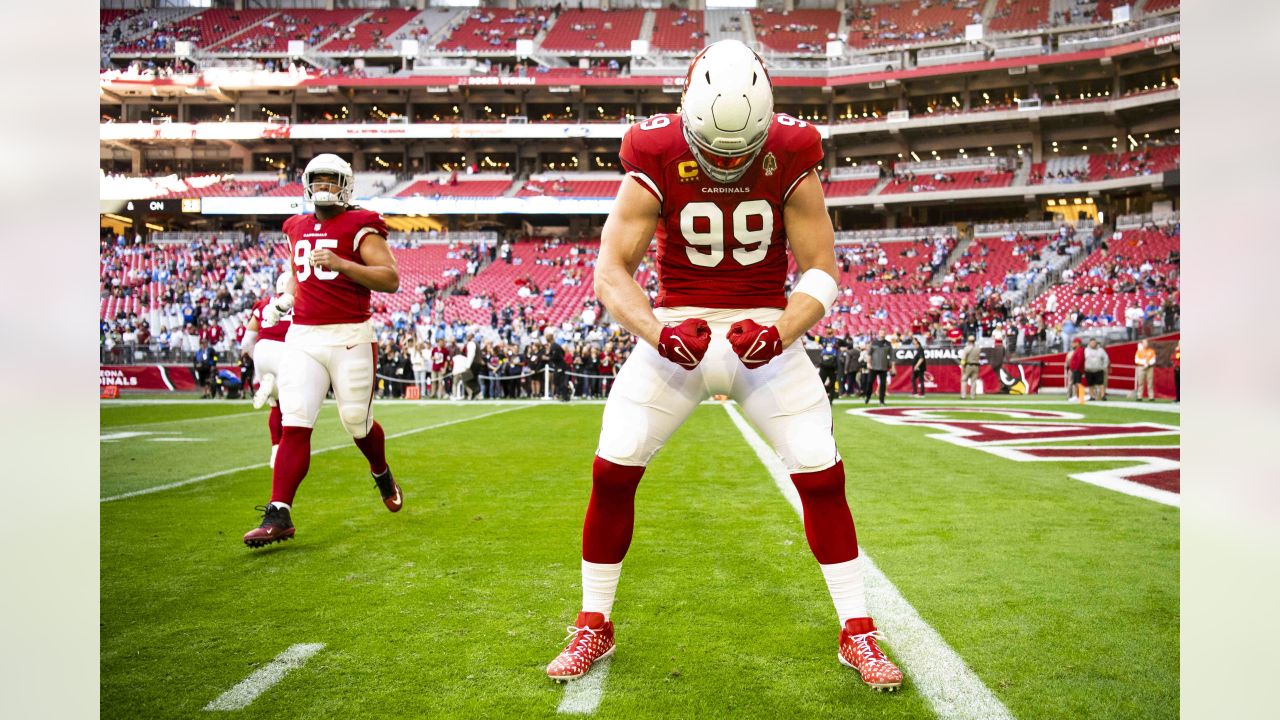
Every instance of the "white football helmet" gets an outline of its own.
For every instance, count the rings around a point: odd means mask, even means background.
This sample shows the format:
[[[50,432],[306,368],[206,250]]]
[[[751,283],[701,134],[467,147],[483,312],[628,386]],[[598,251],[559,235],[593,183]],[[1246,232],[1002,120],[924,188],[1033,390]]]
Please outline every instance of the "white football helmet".
[[[690,64],[683,91],[681,112],[684,135],[698,164],[711,178],[721,183],[734,183],[745,173],[764,144],[773,118],[773,95],[770,80],[760,56],[738,40],[722,40],[706,47]]]
[[[289,281],[293,276],[292,269],[287,269],[279,274],[275,282],[276,295],[282,295],[289,291]]]
[[[346,205],[350,203],[354,187],[354,175],[350,164],[336,155],[327,153],[315,156],[307,165],[303,174],[304,199],[318,206]],[[335,193],[328,191],[315,191],[313,187],[315,174],[329,174],[338,177],[339,192]]]

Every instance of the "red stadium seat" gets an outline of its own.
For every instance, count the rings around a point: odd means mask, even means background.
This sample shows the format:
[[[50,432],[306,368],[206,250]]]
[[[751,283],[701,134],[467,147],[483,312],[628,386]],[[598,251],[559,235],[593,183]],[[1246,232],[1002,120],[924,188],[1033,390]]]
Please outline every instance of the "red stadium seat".
[[[645,12],[637,10],[569,10],[561,13],[542,43],[543,50],[554,52],[606,51],[625,52],[630,50],[630,42],[639,36]]]

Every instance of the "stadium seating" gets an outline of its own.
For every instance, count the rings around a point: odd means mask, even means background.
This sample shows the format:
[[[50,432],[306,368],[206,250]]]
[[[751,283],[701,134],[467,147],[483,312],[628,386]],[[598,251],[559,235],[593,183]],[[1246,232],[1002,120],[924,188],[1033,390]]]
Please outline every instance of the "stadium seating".
[[[500,197],[511,185],[511,180],[506,178],[498,180],[484,178],[482,174],[474,179],[458,177],[454,183],[446,179],[422,179],[414,182],[396,194],[396,197],[433,197],[437,195],[444,197],[474,197],[479,198]]]
[[[516,39],[534,39],[541,27],[540,16],[545,16],[547,11],[526,9],[516,10],[496,8],[475,9],[467,15],[465,20],[437,45],[437,50],[454,51],[481,52],[493,51],[514,52]]]
[[[316,47],[365,13],[360,10],[311,10],[287,8],[276,15],[240,34],[226,40],[211,49],[217,51],[286,52],[290,40],[302,40],[309,47]]]
[[[1004,289],[1006,274],[1026,272],[1029,258],[1038,255],[1049,243],[1051,237],[1042,235],[1007,239],[997,238],[975,238],[963,255],[956,259],[948,270],[954,276],[956,285],[964,284],[976,291],[988,285],[998,289]]]
[[[1180,7],[1180,0],[1147,0],[1146,4],[1143,8],[1143,12],[1150,14],[1172,9],[1176,9]]]
[[[445,288],[459,281],[465,274],[467,260],[463,252],[463,246],[455,244],[431,244],[413,248],[392,249],[401,276],[400,289],[396,294],[380,296],[375,308],[374,320],[380,323],[385,322],[391,313],[409,311],[415,302],[422,302],[422,297],[415,294],[415,289],[420,285]]]
[[[1088,180],[1093,181],[1102,180],[1111,177],[1122,177],[1161,173],[1179,166],[1180,152],[1180,145],[1171,145],[1151,148],[1114,155],[1090,155],[1088,165],[1089,169]]]
[[[891,46],[962,37],[966,25],[972,22],[974,13],[981,13],[982,5],[974,0],[943,0],[930,3],[925,0],[913,0],[886,4],[861,6],[850,26],[848,45],[854,48],[867,48],[879,46]]]
[[[836,10],[796,10],[781,13],[753,10],[751,16],[757,40],[767,48],[776,52],[825,54],[826,43],[829,35],[837,34],[841,15]]]
[[[1027,184],[1068,184],[1080,182],[1093,182],[1116,178],[1161,173],[1178,167],[1180,163],[1180,145],[1152,146],[1144,149],[1112,154],[1074,155],[1054,156],[1045,162],[1033,164]]]
[[[1087,327],[1124,326],[1125,311],[1131,304],[1144,308],[1152,304],[1158,306],[1168,297],[1176,292],[1179,265],[1168,261],[1171,251],[1180,251],[1180,235],[1167,236],[1161,229],[1123,230],[1118,238],[1107,239],[1107,252],[1096,250],[1074,270],[1072,282],[1055,285],[1038,297],[1030,306],[1033,313],[1043,313],[1050,296],[1056,296],[1055,312],[1045,314],[1046,324],[1059,324],[1077,309],[1085,316]],[[1157,275],[1164,283],[1173,285],[1173,292],[1160,289],[1144,290],[1142,280]],[[1137,290],[1130,292],[1116,292],[1116,283],[1126,281],[1137,283]],[[1143,263],[1150,263],[1150,270],[1143,272]]]
[[[542,43],[543,50],[554,52],[579,52],[588,51],[630,52],[630,41],[638,38],[646,12],[634,10],[605,11],[601,10],[571,10],[562,13],[551,28]]]
[[[929,264],[933,254],[934,239],[921,239],[912,241],[880,242],[864,242],[837,245],[837,261],[841,269],[839,284],[842,291],[835,304],[834,311],[819,323],[819,331],[832,326],[840,333],[865,334],[881,329],[888,331],[908,329],[914,319],[930,309],[930,296],[942,293],[926,285],[933,275]],[[943,247],[944,253],[954,247],[955,238],[945,238]],[[788,273],[796,273],[793,259]],[[850,269],[844,268],[847,258]]]
[[[993,32],[1011,32],[1033,30],[1049,25],[1050,0],[1001,0],[989,23],[989,29]]]
[[[615,198],[623,178],[597,179],[566,178],[563,182],[554,176],[530,177],[515,197],[540,197]]]
[[[704,30],[704,12],[700,10],[693,11],[659,10],[655,14],[655,24],[651,44],[653,50],[671,52],[681,52],[698,51],[706,44],[703,38]]]
[[[418,11],[401,9],[385,9],[374,11],[342,31],[338,37],[324,44],[319,49],[324,52],[358,51],[379,49],[388,50],[396,50],[388,40],[392,35],[406,25],[418,15]]]
[[[160,197],[167,198],[218,197],[243,197],[270,196],[273,190],[281,189],[277,181],[221,179],[211,183],[197,183],[195,178],[188,178],[183,185],[187,187],[183,190],[174,190]]]
[[[100,31],[104,33],[110,25],[140,12],[138,9],[105,9],[100,9]]]
[[[160,35],[167,35],[179,40],[191,40],[197,48],[211,48],[234,35],[276,14],[276,10],[239,10],[211,9],[156,31],[145,37],[140,42],[151,40]]]
[[[488,324],[492,312],[500,312],[503,307],[528,305],[534,308],[536,316],[554,324],[581,313],[584,301],[593,297],[592,282],[595,255],[598,251],[598,243],[567,243],[548,248],[540,241],[524,241],[512,245],[513,263],[509,264],[500,259],[490,264],[465,283],[469,294],[449,297],[445,300],[444,319],[449,322],[456,320]],[[522,297],[517,293],[532,280],[540,293]],[[553,304],[548,308],[541,292],[549,288],[554,292]],[[575,284],[565,285],[565,277],[574,277]],[[475,304],[489,302],[489,306],[471,307]]]
[[[275,197],[303,197],[303,185],[299,182],[293,182],[282,186],[278,186],[264,192],[264,196]]]
[[[825,196],[830,197],[838,197],[857,196],[869,194],[880,181],[879,177],[873,178],[863,178],[851,180],[840,180],[829,182],[825,185]]]
[[[922,173],[912,179],[905,176],[900,176],[891,181],[880,191],[881,195],[901,193],[939,191],[953,191],[980,188],[996,188],[1009,186],[1013,178],[1013,172],[979,171],[928,174]]]

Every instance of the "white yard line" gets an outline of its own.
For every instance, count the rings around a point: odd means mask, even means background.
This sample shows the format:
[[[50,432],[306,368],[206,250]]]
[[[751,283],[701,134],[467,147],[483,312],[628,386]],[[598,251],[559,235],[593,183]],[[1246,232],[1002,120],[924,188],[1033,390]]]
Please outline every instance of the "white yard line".
[[[597,709],[601,701],[604,683],[612,660],[611,656],[595,663],[588,673],[580,679],[568,682],[562,699],[557,709],[557,713],[568,714],[591,714]]]
[[[303,666],[308,659],[326,646],[322,643],[294,644],[278,655],[270,662],[253,673],[204,707],[204,711],[228,711],[241,709],[249,705],[260,695],[282,680],[287,673]]]
[[[877,626],[883,630],[893,654],[902,664],[910,682],[928,702],[940,720],[1013,720],[1012,714],[939,634],[923,619],[865,553],[860,549],[866,571],[868,607],[873,611]],[[779,458],[732,403],[725,403],[724,408],[745,439],[769,471],[779,489],[798,515],[803,516],[799,495]]]
[[[256,464],[223,470],[175,482],[101,498],[100,504],[163,491],[201,482],[211,479],[245,471],[268,467],[270,463],[258,463]],[[414,434],[522,409],[531,405],[523,404],[509,406],[498,410],[473,416],[446,421],[385,436],[387,440],[394,439]],[[352,442],[319,449],[313,449],[310,455],[314,456],[318,454],[351,447]]]

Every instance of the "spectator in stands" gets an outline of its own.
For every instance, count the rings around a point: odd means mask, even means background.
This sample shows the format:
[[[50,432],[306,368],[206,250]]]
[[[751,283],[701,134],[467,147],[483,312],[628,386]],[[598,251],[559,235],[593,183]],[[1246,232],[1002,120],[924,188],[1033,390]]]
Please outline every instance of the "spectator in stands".
[[[428,360],[422,341],[414,339],[409,355],[409,359],[414,379],[414,383],[418,390],[419,398],[426,398],[428,389],[426,383],[428,364]]]
[[[552,395],[563,401],[569,401],[567,369],[565,358],[566,353],[564,347],[558,343],[553,329],[548,327],[545,333],[547,364],[550,370],[550,378],[552,385]]]
[[[430,397],[437,399],[445,399],[444,379],[446,372],[447,362],[450,356],[445,345],[445,340],[442,336],[436,339],[436,345],[431,349],[430,356],[431,378]]]

